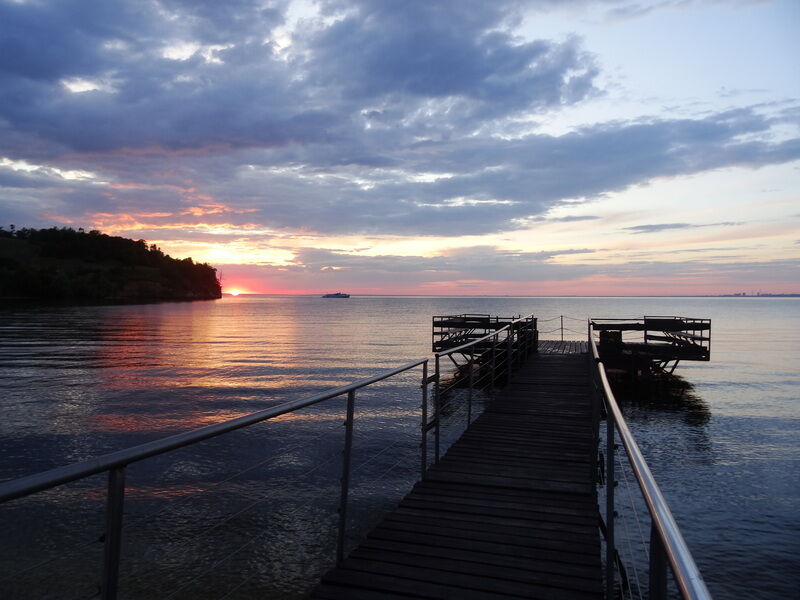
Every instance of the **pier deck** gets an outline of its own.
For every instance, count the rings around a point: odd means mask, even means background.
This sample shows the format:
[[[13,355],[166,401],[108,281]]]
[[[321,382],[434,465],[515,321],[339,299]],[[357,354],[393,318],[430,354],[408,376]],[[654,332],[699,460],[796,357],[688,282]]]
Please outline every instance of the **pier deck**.
[[[540,343],[540,353],[531,358],[439,461],[399,504],[338,567],[327,573],[311,597],[320,599],[437,598],[598,598],[602,596],[600,549],[594,463],[596,452],[586,359],[585,344],[570,342]]]

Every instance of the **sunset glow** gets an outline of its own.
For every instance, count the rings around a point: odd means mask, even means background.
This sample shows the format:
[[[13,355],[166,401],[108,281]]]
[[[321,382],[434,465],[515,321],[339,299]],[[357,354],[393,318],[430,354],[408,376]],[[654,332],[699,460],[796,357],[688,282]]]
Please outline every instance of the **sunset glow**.
[[[262,10],[258,3],[221,3],[212,10],[190,3],[155,3],[159,9],[142,13],[131,0],[130,10],[141,17],[130,25],[126,10],[104,13],[102,26],[54,1],[0,3],[0,29],[11,32],[7,56],[15,57],[0,105],[0,225],[26,227],[72,226],[145,241],[176,257],[214,265],[227,293],[315,294],[337,289],[356,294],[618,295],[800,293],[800,80],[797,75],[799,4],[790,0],[698,0],[682,2],[612,0],[376,3],[354,0],[320,4],[294,0]],[[55,63],[47,52],[50,47],[70,49]],[[124,43],[113,33],[125,27]],[[674,31],[686,32],[676,45]]]

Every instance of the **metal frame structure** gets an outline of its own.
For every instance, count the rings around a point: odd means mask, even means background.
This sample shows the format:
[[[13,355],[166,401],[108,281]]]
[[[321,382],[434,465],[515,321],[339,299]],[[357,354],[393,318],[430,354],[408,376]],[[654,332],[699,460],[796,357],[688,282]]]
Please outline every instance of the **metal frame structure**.
[[[664,316],[646,315],[642,318],[595,318],[591,320],[596,330],[601,332],[601,350],[603,346],[602,332],[608,331],[620,334],[618,346],[628,348],[631,361],[640,356],[642,360],[649,361],[661,371],[667,371],[672,374],[681,360],[698,361],[709,361],[711,348],[711,320],[678,316]],[[621,339],[624,332],[642,332],[641,342]],[[673,362],[671,368],[667,369],[669,362]]]
[[[606,518],[605,522],[606,538],[606,599],[614,598],[616,552],[614,534],[615,509],[614,500],[614,454],[616,434],[621,441],[651,518],[651,526],[649,548],[649,600],[662,600],[667,598],[667,564],[671,569],[674,579],[683,599],[710,600],[711,596],[664,497],[627,425],[611,388],[594,339],[594,322],[590,320],[588,326],[588,337],[590,349],[590,372],[596,393],[596,403],[602,401],[606,415]]]
[[[434,464],[439,463],[441,452],[441,416],[443,412],[443,398],[448,391],[467,383],[467,425],[472,422],[473,390],[492,388],[498,380],[498,373],[505,373],[505,383],[509,382],[512,373],[532,351],[536,351],[538,342],[537,319],[531,314],[524,317],[513,318],[504,326],[500,326],[501,320],[484,315],[459,315],[459,317],[472,317],[483,320],[481,326],[493,325],[499,327],[493,332],[455,347],[434,353],[435,371],[430,380],[434,385],[434,405],[431,421],[427,420],[427,407],[423,407],[422,438],[422,478],[427,468],[427,433],[434,429]],[[444,384],[441,375],[441,357],[448,357],[456,367],[456,376]],[[453,317],[441,316],[433,319],[435,332],[438,323]],[[454,355],[460,355],[465,363],[459,364]],[[437,340],[434,332],[434,345]]]

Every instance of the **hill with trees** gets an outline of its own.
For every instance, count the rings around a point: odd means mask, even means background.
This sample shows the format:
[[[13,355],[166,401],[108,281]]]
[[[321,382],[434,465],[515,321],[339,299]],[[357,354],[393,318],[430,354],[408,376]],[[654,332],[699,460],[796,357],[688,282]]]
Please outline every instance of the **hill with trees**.
[[[191,258],[175,259],[163,253],[155,244],[149,245],[143,240],[134,240],[107,235],[95,230],[87,232],[70,228],[16,229],[12,225],[9,231],[0,227],[0,300],[26,300],[54,302],[127,303],[215,299],[221,297],[221,287],[215,269],[207,264],[194,263]]]

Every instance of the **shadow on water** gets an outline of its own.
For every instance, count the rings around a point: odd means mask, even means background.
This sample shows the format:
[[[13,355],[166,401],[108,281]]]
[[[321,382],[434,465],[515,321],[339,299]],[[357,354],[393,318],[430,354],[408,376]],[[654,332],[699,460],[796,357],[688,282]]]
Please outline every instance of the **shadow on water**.
[[[637,414],[642,410],[647,410],[674,415],[682,415],[685,424],[694,427],[702,427],[708,425],[711,418],[711,411],[707,402],[695,393],[693,384],[677,374],[659,373],[633,382],[628,378],[619,378],[611,382],[615,396],[626,413],[633,409]]]

